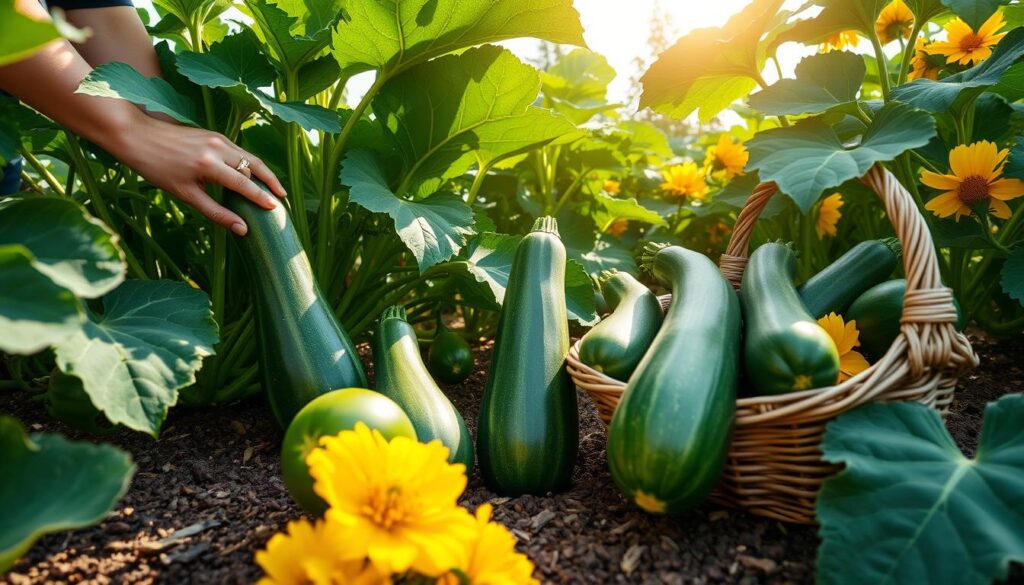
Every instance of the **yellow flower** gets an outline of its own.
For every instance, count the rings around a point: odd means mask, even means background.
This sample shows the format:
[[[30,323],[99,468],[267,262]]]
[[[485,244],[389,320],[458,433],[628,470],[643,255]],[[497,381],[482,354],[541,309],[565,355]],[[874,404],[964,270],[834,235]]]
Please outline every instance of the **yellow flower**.
[[[320,521],[314,524],[304,519],[288,523],[287,532],[274,535],[267,544],[266,549],[256,553],[256,561],[267,575],[259,581],[258,585],[318,585],[343,584],[366,585],[389,584],[391,579],[382,575],[363,559],[342,560],[339,553],[346,548],[337,527],[328,522]]]
[[[504,526],[490,521],[492,509],[491,504],[483,504],[476,510],[476,534],[474,539],[464,551],[464,556],[453,571],[443,576],[437,581],[438,585],[458,585],[463,582],[457,573],[461,573],[470,585],[531,585],[539,583],[532,576],[534,566],[527,556],[515,551],[516,539]]]
[[[624,218],[617,218],[604,230],[609,234],[615,236],[621,236],[628,230],[628,220]]]
[[[955,18],[946,24],[947,40],[934,42],[926,49],[933,54],[944,55],[949,62],[967,65],[985,60],[993,53],[991,47],[996,45],[1007,33],[997,33],[1005,24],[1001,11],[996,11],[976,32],[960,18]]]
[[[909,38],[915,17],[903,0],[894,0],[882,9],[875,25],[876,32],[882,44],[886,44],[900,37]]]
[[[971,215],[973,206],[987,201],[990,213],[1001,219],[1008,219],[1012,213],[1006,202],[1024,195],[1024,181],[1001,177],[1008,153],[1008,149],[998,150],[995,144],[985,140],[970,145],[959,145],[950,152],[949,161],[952,174],[943,175],[922,169],[921,180],[925,185],[946,192],[928,201],[925,207],[939,217],[944,218],[955,215],[957,222],[963,216]]]
[[[615,195],[619,193],[621,188],[620,182],[616,180],[609,179],[604,181],[602,187],[604,191],[610,194]]]
[[[743,145],[732,141],[730,136],[723,134],[719,138],[717,144],[708,148],[704,162],[706,171],[714,177],[729,180],[738,175],[744,175],[743,170],[749,158],[749,154]]]
[[[848,47],[856,47],[859,43],[859,38],[856,31],[852,30],[848,30],[837,33],[829,37],[821,44],[820,48],[821,52],[828,52],[834,50],[842,50]]]
[[[837,383],[840,383],[867,369],[869,364],[862,354],[852,348],[859,346],[859,332],[856,327],[856,321],[845,322],[842,317],[833,312],[818,320],[818,324],[829,334],[836,346],[840,357],[840,371]]]
[[[693,162],[689,162],[671,167],[663,174],[664,182],[660,185],[662,189],[678,197],[690,197],[694,199],[703,200],[707,198],[707,187],[703,171]]]
[[[330,506],[325,519],[338,525],[347,558],[368,558],[375,568],[385,574],[401,573],[411,569],[425,576],[435,576],[448,570],[455,564],[474,532],[473,517],[456,503],[466,486],[465,465],[447,463],[448,449],[438,441],[422,444],[406,437],[397,437],[389,442],[377,431],[359,422],[353,430],[320,440],[323,448],[314,450],[307,459],[317,492]]]
[[[928,52],[929,48],[923,39],[919,38],[915,46],[915,52],[912,62],[912,68],[907,79],[912,80],[923,78],[937,80],[939,72],[946,63],[945,57],[941,55],[934,55]]]
[[[817,235],[821,240],[825,235],[834,236],[837,234],[837,224],[842,215],[839,209],[845,204],[840,193],[834,193],[822,201],[819,207],[816,228]]]

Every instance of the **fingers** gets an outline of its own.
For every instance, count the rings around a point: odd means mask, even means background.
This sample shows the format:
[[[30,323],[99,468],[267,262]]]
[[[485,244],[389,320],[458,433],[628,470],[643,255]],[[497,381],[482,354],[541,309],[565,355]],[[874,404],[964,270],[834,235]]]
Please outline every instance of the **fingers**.
[[[265,209],[274,209],[278,204],[276,199],[269,193],[260,188],[247,176],[238,170],[223,164],[217,164],[212,168],[208,179],[242,195],[254,203]]]
[[[216,202],[197,185],[185,190],[181,195],[180,199],[193,207],[206,217],[215,223],[228,229],[238,236],[244,236],[247,232],[247,226],[239,216]]]
[[[246,157],[250,163],[250,169],[255,176],[266,184],[275,196],[283,198],[287,195],[286,191],[276,176],[262,160],[242,150],[242,156]]]

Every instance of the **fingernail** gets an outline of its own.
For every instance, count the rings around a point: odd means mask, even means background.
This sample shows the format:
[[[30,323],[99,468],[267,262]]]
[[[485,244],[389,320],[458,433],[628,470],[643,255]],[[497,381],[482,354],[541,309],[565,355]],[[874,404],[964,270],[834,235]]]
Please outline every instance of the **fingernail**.
[[[247,233],[247,226],[243,223],[233,223],[230,229],[233,233],[239,236],[245,236]]]
[[[277,200],[271,197],[267,197],[265,200],[269,209],[272,210],[277,208],[278,204]]]

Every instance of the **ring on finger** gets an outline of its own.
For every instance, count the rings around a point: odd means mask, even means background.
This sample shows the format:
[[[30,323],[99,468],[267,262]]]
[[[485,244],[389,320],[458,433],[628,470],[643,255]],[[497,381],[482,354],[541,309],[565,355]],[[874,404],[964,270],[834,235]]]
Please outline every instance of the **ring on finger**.
[[[235,168],[236,171],[242,172],[250,168],[251,164],[247,157],[242,156],[239,163]]]

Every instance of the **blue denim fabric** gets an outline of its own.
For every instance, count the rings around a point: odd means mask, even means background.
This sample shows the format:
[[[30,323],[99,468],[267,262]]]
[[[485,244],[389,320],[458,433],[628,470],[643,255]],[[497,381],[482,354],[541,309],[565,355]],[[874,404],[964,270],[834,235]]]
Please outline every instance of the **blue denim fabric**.
[[[12,194],[18,192],[21,182],[20,172],[23,165],[23,159],[19,156],[0,168],[0,197]]]

